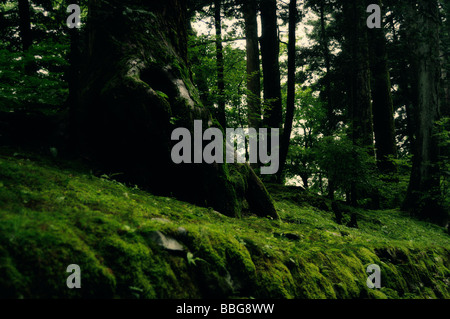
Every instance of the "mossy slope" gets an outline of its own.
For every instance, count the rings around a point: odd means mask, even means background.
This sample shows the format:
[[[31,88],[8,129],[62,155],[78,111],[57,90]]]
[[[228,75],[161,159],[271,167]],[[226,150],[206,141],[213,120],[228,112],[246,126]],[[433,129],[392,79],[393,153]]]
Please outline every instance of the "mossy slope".
[[[285,197],[281,188],[274,196],[281,221],[246,215],[240,219],[226,217],[210,209],[201,208],[169,198],[157,197],[136,188],[127,187],[104,176],[100,178],[80,170],[66,169],[50,161],[17,155],[0,155],[0,297],[21,298],[192,298],[225,297],[248,298],[450,298],[449,279],[449,236],[439,227],[411,219],[397,211],[359,211],[359,229],[352,229],[334,223],[332,213],[291,199],[292,189]],[[151,234],[157,230],[185,245],[186,252],[180,254],[165,250],[154,242]],[[366,285],[366,267],[374,262],[382,269],[382,290],[369,290]],[[81,267],[82,289],[68,289],[66,267],[71,264],[77,264]]]

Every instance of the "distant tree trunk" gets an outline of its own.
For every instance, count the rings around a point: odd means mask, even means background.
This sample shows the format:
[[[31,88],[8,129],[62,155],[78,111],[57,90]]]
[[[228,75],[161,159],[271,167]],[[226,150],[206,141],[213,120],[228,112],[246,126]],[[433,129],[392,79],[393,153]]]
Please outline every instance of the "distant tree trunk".
[[[374,156],[373,145],[373,133],[372,110],[370,79],[370,70],[366,19],[364,3],[349,0],[344,2],[344,10],[345,24],[347,25],[346,36],[347,40],[345,44],[346,48],[349,52],[350,62],[350,67],[351,85],[349,89],[351,118],[352,126],[351,135],[354,145],[362,147],[367,147],[370,154]],[[356,206],[357,203],[359,190],[356,184],[352,182],[351,189],[351,199],[352,205]]]
[[[373,147],[373,133],[372,110],[370,82],[370,73],[367,29],[364,18],[365,6],[361,3],[353,2],[351,9],[354,31],[352,39],[353,61],[353,82],[354,92],[352,104],[353,134],[353,140],[356,145],[367,147]]]
[[[318,7],[320,16],[320,38],[322,50],[323,57],[324,59],[326,72],[325,77],[325,89],[327,104],[327,124],[325,130],[325,134],[329,136],[332,135],[335,128],[335,122],[333,113],[334,107],[332,99],[332,94],[330,77],[331,69],[331,59],[328,44],[328,37],[326,32],[325,9],[325,0],[321,0]],[[334,201],[335,184],[332,178],[328,176],[328,198]]]
[[[410,210],[416,216],[429,219],[444,226],[448,219],[448,214],[441,205],[439,166],[439,149],[438,140],[434,133],[434,122],[439,119],[439,83],[440,79],[439,34],[439,15],[438,2],[435,0],[419,1],[418,10],[411,10],[417,25],[413,26],[419,31],[416,35],[418,42],[416,54],[419,62],[418,75],[418,93],[417,126],[416,151],[414,156],[410,182],[404,207]]]
[[[443,34],[441,46],[442,54],[442,80],[443,96],[443,100],[441,104],[441,113],[442,117],[450,117],[450,54],[450,3],[447,2],[442,2],[445,15],[445,22],[443,25],[441,34]]]
[[[442,76],[441,78],[442,82],[443,99],[442,104],[441,113],[443,117],[449,117],[450,115],[450,87],[449,74],[446,65],[446,63],[448,63],[446,59],[449,59],[449,57],[442,59],[441,64],[442,64],[441,68]],[[443,56],[450,55],[450,52],[446,53],[442,53],[441,56]],[[447,18],[450,19],[450,17]]]
[[[282,137],[280,153],[280,167],[278,173],[278,182],[282,182],[283,172],[288,154],[293,124],[295,109],[295,84],[296,62],[295,64],[296,56],[296,37],[297,15],[297,0],[291,0],[289,6],[289,31],[288,54],[288,80],[287,87],[288,85],[286,108],[286,118]]]
[[[326,135],[331,135],[335,127],[333,115],[333,107],[331,87],[330,75],[331,71],[331,59],[328,44],[328,37],[326,32],[325,9],[325,1],[321,0],[319,4],[320,21],[321,31],[320,37],[322,52],[324,59],[326,72],[325,77],[325,86],[327,105],[327,121],[328,123],[326,129],[327,130]]]
[[[26,54],[32,45],[33,39],[31,28],[30,7],[28,0],[18,0],[19,14],[19,28],[20,34],[22,41],[22,48],[24,53]],[[31,58],[25,60],[25,67],[24,65],[25,74],[30,75],[36,72],[37,68],[33,55],[29,57]]]
[[[388,157],[396,157],[397,151],[395,137],[395,129],[390,77],[387,61],[386,44],[385,34],[383,29],[374,28],[368,31],[370,52],[370,68],[372,75],[372,95],[373,103],[372,107],[373,113],[373,123],[375,136],[377,161],[380,171],[384,173],[392,173],[396,171],[396,166]],[[381,7],[381,0],[377,2]]]
[[[218,100],[218,104],[217,119],[222,127],[222,128],[226,128],[225,102],[225,98],[224,94],[225,90],[224,69],[224,59],[223,52],[222,35],[221,2],[223,0],[214,0],[215,19],[216,41],[216,52],[217,74]]]
[[[69,121],[70,119],[69,128],[69,137],[73,148],[76,144],[76,112],[79,105],[80,83],[80,50],[79,46],[80,42],[80,37],[79,32],[77,28],[69,29],[70,43],[70,51],[68,60],[70,64],[67,74],[68,80],[69,95],[66,103],[68,104],[69,112]]]
[[[246,46],[247,62],[247,92],[248,114],[248,122],[249,126],[258,130],[261,125],[261,99],[260,62],[258,37],[257,14],[257,4],[256,0],[245,0],[243,6],[243,12],[245,23]]]
[[[308,190],[309,188],[308,179],[309,181],[309,174],[303,173],[301,173],[300,176],[302,180],[303,186],[304,189]],[[306,170],[306,167],[305,168]]]
[[[264,100],[265,104],[264,109],[264,125],[270,128],[281,128],[282,122],[282,110],[281,89],[280,78],[279,55],[279,43],[277,25],[277,9],[276,0],[262,0],[260,5],[262,29],[261,44],[261,48],[264,83]]]
[[[22,47],[24,52],[28,50],[32,44],[31,22],[30,17],[30,10],[29,1],[27,0],[18,0],[19,18],[19,26],[20,34],[22,41]]]
[[[416,14],[411,13],[415,8],[411,5],[404,5],[400,7],[405,18],[399,31],[400,40],[396,44],[401,47],[405,54],[404,58],[400,61],[399,78],[399,93],[405,106],[407,127],[406,128],[409,145],[409,151],[411,154],[415,154],[416,125],[417,121],[415,118],[416,111],[418,103],[418,83],[417,76],[418,62],[416,55],[413,53],[417,51],[416,34],[418,31],[412,28],[418,24],[413,20],[415,15]]]

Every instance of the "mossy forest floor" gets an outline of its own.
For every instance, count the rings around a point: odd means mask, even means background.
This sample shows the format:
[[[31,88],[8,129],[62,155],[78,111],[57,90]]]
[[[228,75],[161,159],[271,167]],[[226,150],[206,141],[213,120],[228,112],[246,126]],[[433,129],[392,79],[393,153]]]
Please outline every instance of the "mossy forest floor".
[[[333,213],[325,208],[330,204],[322,199],[297,190],[279,187],[269,187],[281,220],[245,216],[240,219],[226,217],[210,209],[197,207],[171,198],[158,197],[133,187],[128,187],[106,176],[96,177],[84,169],[34,155],[2,149],[0,153],[0,297],[19,298],[220,298],[450,298],[450,236],[440,227],[413,219],[399,211],[357,211],[359,228],[349,228],[335,223]],[[381,289],[368,289],[366,267],[375,263],[381,267]],[[66,281],[70,274],[65,271],[70,264],[78,264],[81,269],[81,289],[67,289]],[[183,251],[170,251],[159,245],[154,239],[155,230],[185,246]]]

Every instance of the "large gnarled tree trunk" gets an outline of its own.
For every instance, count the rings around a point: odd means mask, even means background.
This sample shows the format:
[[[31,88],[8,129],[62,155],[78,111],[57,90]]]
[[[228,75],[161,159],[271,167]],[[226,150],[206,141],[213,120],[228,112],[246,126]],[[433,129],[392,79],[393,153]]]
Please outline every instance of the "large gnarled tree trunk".
[[[175,128],[184,127],[193,132],[194,120],[203,120],[204,129],[216,122],[201,103],[186,66],[187,61],[185,0],[150,1],[144,2],[134,0],[90,2],[89,62],[83,77],[82,99],[77,118],[80,141],[85,151],[110,172],[123,173],[123,179],[143,186],[160,195],[173,195],[182,200],[209,207],[229,216],[239,216],[246,201],[251,212],[260,216],[277,217],[272,201],[265,188],[248,165],[204,164],[190,164],[174,165],[171,159],[171,149],[175,141],[171,141],[171,133]]]

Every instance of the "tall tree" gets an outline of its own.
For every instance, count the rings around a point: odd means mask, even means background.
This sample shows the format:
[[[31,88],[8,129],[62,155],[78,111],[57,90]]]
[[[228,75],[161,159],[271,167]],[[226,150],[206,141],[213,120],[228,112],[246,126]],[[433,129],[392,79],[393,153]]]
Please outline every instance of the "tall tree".
[[[265,104],[264,109],[264,123],[267,127],[274,128],[281,128],[282,120],[282,109],[281,90],[280,77],[279,54],[279,44],[277,18],[277,5],[276,0],[262,0],[260,4],[262,31],[262,35],[260,40],[264,82],[264,100]]]
[[[71,145],[72,147],[76,147],[76,113],[79,106],[80,82],[80,64],[81,60],[80,43],[80,36],[78,28],[74,28],[69,30],[70,42],[70,52],[68,57],[68,61],[70,65],[67,71],[67,79],[68,83],[69,95],[66,102],[68,104],[70,116],[69,117],[70,122],[69,125],[69,133]]]
[[[397,118],[397,133],[406,137],[403,147],[403,152],[414,153],[414,147],[416,136],[416,121],[415,116],[418,103],[418,86],[417,71],[419,62],[415,54],[417,42],[416,31],[411,27],[417,25],[415,15],[410,12],[415,9],[411,2],[391,2],[388,10],[392,13],[390,19],[393,41],[388,45],[389,55],[389,61],[392,66],[391,75],[394,85],[398,86],[397,92],[393,95],[394,109],[404,108],[405,115],[402,126],[402,117]]]
[[[346,39],[345,48],[348,52],[350,67],[350,85],[348,93],[350,98],[351,128],[352,126],[351,135],[354,144],[360,147],[367,147],[369,152],[374,155],[373,150],[373,132],[372,109],[370,81],[370,72],[368,42],[367,29],[365,14],[366,8],[363,2],[358,2],[346,0],[343,3],[343,12],[345,20],[346,30],[345,35]],[[358,190],[354,182],[351,187],[351,201],[353,205],[357,205]]]
[[[324,77],[325,83],[325,87],[327,111],[327,124],[325,128],[325,133],[330,136],[335,128],[335,122],[333,113],[334,109],[333,101],[332,97],[331,68],[331,57],[329,47],[329,41],[326,26],[325,8],[326,2],[325,0],[319,0],[318,6],[320,17],[320,43],[325,64],[326,73]],[[330,199],[334,199],[335,183],[332,176],[328,176],[328,196]]]
[[[443,15],[445,19],[442,28],[441,46],[442,66],[442,87],[443,97],[441,105],[441,114],[446,117],[450,117],[450,3],[446,2],[442,2],[443,11]]]
[[[258,38],[257,11],[257,4],[256,0],[245,0],[243,4],[243,13],[245,24],[246,47],[247,61],[247,92],[248,114],[248,121],[249,127],[257,129],[261,126],[261,92],[260,69],[260,58]]]
[[[372,76],[371,88],[372,92],[372,96],[373,124],[375,136],[377,161],[379,169],[384,173],[395,172],[396,168],[392,161],[389,160],[389,156],[396,157],[397,153],[395,137],[395,128],[394,121],[393,104],[391,92],[391,83],[387,60],[386,43],[384,28],[376,28],[368,30],[370,54],[370,68]],[[381,7],[381,0],[377,1]],[[371,0],[368,2],[374,2]]]
[[[439,89],[440,73],[439,26],[440,22],[438,4],[437,0],[429,0],[425,1],[419,1],[418,6],[411,10],[415,23],[411,27],[417,30],[416,36],[418,42],[416,52],[418,60],[418,102],[416,118],[417,132],[413,165],[408,192],[404,207],[409,209],[415,215],[445,225],[448,219],[448,213],[440,206],[440,182],[438,161],[439,157],[439,149],[438,140],[435,134],[434,125],[439,118]]]
[[[24,52],[27,51],[32,44],[31,22],[30,15],[30,8],[29,1],[27,0],[18,0],[19,16],[19,26],[20,34],[22,41],[22,47]]]
[[[353,128],[352,133],[353,140],[355,144],[364,147],[369,147],[373,146],[373,133],[372,110],[370,82],[370,73],[367,28],[364,15],[365,7],[363,3],[359,2],[349,1],[344,7],[346,17],[352,31],[347,35],[350,47],[352,60],[351,62],[352,68],[351,104],[352,124]]]
[[[216,39],[217,79],[218,97],[218,102],[217,119],[222,127],[222,128],[226,129],[225,101],[225,91],[224,68],[223,43],[222,42],[222,20],[221,16],[222,12],[222,0],[214,0],[215,23]]]
[[[333,111],[333,107],[331,87],[331,81],[330,77],[331,73],[331,59],[329,47],[329,42],[328,35],[326,29],[326,25],[325,8],[326,0],[320,0],[318,5],[320,17],[320,43],[322,48],[322,52],[325,64],[325,68],[326,72],[325,77],[325,87],[327,102],[327,118],[328,124],[326,128],[327,135],[331,135],[334,128]]]
[[[295,77],[296,69],[296,38],[297,16],[297,0],[291,0],[289,4],[289,31],[288,54],[288,72],[286,112],[285,124],[282,137],[280,153],[280,167],[278,173],[278,182],[282,181],[283,172],[289,148],[293,124],[295,109],[295,87],[296,81]]]

